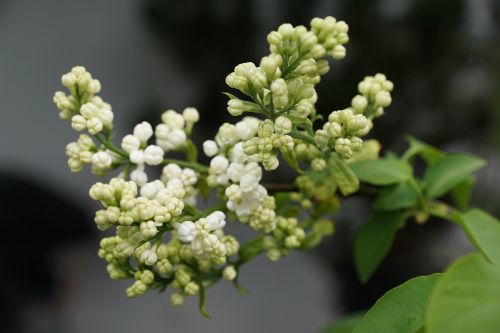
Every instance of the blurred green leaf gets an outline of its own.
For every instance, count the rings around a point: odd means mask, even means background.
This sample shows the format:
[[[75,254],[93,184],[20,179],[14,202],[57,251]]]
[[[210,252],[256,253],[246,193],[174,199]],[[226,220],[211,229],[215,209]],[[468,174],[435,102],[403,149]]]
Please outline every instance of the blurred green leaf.
[[[404,212],[398,211],[396,212],[376,212],[371,219],[360,227],[356,235],[354,247],[355,260],[360,280],[364,283],[370,278],[389,251],[397,231],[404,226],[405,220]]]
[[[426,313],[426,333],[432,333],[500,333],[500,267],[493,265],[486,261],[483,255],[476,253],[461,258],[449,267],[437,283],[430,297]]]
[[[433,288],[442,274],[433,274],[433,275],[417,277],[409,280],[401,285],[389,291],[379,299],[371,309],[367,313],[353,331],[353,333],[414,333],[421,332],[425,322],[426,305]]]
[[[387,185],[402,182],[412,177],[412,168],[408,163],[394,159],[381,159],[377,160],[369,160],[361,161],[351,164],[350,166],[359,179],[367,183],[375,185]]]
[[[500,265],[500,222],[494,217],[479,209],[472,209],[462,215],[463,225],[467,234],[478,250],[482,252],[489,261],[497,265]]]
[[[467,178],[452,189],[451,192],[452,197],[455,204],[459,209],[464,210],[469,207],[473,186],[474,188],[475,182],[475,178],[471,176]]]
[[[292,152],[294,151],[287,151],[282,154],[284,158],[287,162],[294,170],[300,174],[304,173],[304,171],[300,169],[294,153]]]
[[[381,190],[374,203],[375,210],[396,210],[411,207],[417,204],[418,198],[417,194],[413,188],[406,182],[401,183],[392,185]]]
[[[359,322],[363,317],[365,313],[356,313],[336,321],[335,323],[328,327],[322,332],[324,333],[352,333],[354,329]]]
[[[407,151],[403,154],[402,159],[407,161],[414,156],[417,155],[421,156],[428,165],[431,165],[440,159],[445,156],[445,152],[442,151],[419,140],[411,136],[407,136],[406,139],[410,145]]]
[[[441,196],[449,191],[467,178],[475,171],[476,171],[485,165],[485,161],[474,156],[466,154],[449,154],[436,162],[427,169],[424,175],[425,191],[429,197],[433,198]]]

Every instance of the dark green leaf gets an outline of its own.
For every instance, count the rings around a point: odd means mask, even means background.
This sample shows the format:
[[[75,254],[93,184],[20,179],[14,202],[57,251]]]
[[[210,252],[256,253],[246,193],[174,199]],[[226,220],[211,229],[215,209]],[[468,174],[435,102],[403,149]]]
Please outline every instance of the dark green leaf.
[[[425,323],[426,305],[432,290],[442,274],[432,274],[434,275],[416,277],[389,291],[379,299],[371,309],[367,313],[353,331],[353,333],[416,333],[421,331]]]
[[[335,181],[341,192],[345,196],[346,196],[355,192],[359,189],[359,181],[352,169],[337,155],[333,154],[329,160],[329,170],[331,175]]]
[[[287,217],[298,217],[302,211],[300,207],[296,206],[289,206],[291,207],[287,207],[282,213],[282,216]]]
[[[403,212],[376,212],[369,221],[360,227],[356,235],[354,247],[355,259],[359,277],[363,283],[368,280],[385,257],[389,251],[397,231],[404,226],[405,218]]]
[[[440,279],[432,292],[426,312],[426,333],[500,333],[500,267],[493,265],[486,261],[483,255],[476,253],[462,258],[455,262]]]
[[[417,139],[411,136],[407,136],[406,138],[410,145],[407,151],[403,154],[402,159],[408,161],[412,157],[416,155],[420,156],[425,160],[428,165],[430,165],[434,163],[438,160],[442,158],[445,154],[444,152]]]
[[[404,183],[395,184],[385,188],[383,188],[377,197],[374,203],[374,208],[377,210],[398,210],[398,209],[411,207],[417,204],[418,198],[417,194],[413,188],[406,182],[402,182]]]
[[[323,333],[352,333],[354,329],[359,322],[363,317],[365,313],[356,313],[344,318],[342,318],[324,330]]]
[[[273,195],[275,199],[275,204],[276,208],[275,210],[278,215],[282,215],[280,214],[286,209],[286,205],[291,202],[290,201],[290,192],[277,192],[273,194]]]
[[[424,180],[426,189],[426,193],[429,197],[433,198],[441,196],[469,177],[475,171],[485,165],[485,161],[471,155],[465,154],[449,154],[436,162],[427,169],[424,175]]]
[[[497,265],[500,265],[500,222],[494,217],[479,209],[472,209],[462,215],[463,225],[467,234],[478,250],[482,252],[489,261]]]
[[[412,167],[407,163],[399,160],[391,159],[381,159],[377,160],[372,160],[360,161],[349,165],[360,180],[373,185],[388,185],[405,181],[412,177]]]
[[[475,178],[471,176],[464,180],[451,190],[451,194],[454,202],[459,209],[464,210],[468,207],[470,202],[472,189],[475,184]]]

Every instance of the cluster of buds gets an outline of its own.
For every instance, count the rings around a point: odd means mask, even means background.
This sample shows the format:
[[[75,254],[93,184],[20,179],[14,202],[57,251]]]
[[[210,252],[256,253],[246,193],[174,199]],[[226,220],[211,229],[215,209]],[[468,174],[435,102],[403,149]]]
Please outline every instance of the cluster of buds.
[[[250,111],[256,117],[246,116],[234,123],[223,123],[212,140],[203,141],[203,152],[211,159],[208,166],[198,163],[196,147],[189,137],[200,116],[196,108],[186,107],[182,113],[167,109],[161,116],[161,123],[154,127],[149,122],[140,122],[116,146],[111,140],[114,136],[111,107],[97,95],[102,86],[82,67],[75,67],[61,78],[70,93],[57,92],[53,98],[61,118],[70,121],[75,130],[88,132],[66,147],[69,169],[74,172],[81,171],[85,164],[91,164],[93,173],[104,176],[107,172],[121,168],[121,172],[107,183],[96,183],[90,190],[90,196],[104,206],[95,213],[95,222],[100,230],[114,229],[115,235],[101,239],[98,255],[107,262],[107,271],[112,279],[134,279],[125,292],[130,297],[140,296],[150,289],[165,290],[169,285],[175,290],[170,299],[174,306],[182,304],[186,296],[200,295],[200,308],[203,314],[204,289],[221,279],[235,282],[241,266],[264,251],[269,259],[275,261],[293,249],[308,249],[318,244],[322,237],[333,232],[332,222],[322,217],[335,211],[337,184],[343,193],[353,193],[357,188],[349,192],[344,170],[349,167],[344,161],[364,154],[353,155],[364,147],[361,137],[371,130],[373,118],[382,114],[391,101],[392,83],[381,74],[366,78],[358,85],[359,94],[353,99],[351,108],[332,112],[321,129],[314,131],[316,121],[323,118],[316,113],[317,94],[315,87],[329,70],[327,55],[337,61],[345,57],[348,27],[345,22],[328,17],[312,19],[309,28],[284,24],[267,36],[271,53],[261,59],[259,66],[249,62],[238,65],[226,78],[226,83],[245,96],[240,98],[228,93],[227,111],[235,117]],[[299,174],[294,184],[299,188],[286,186],[282,194],[263,183],[263,170],[276,170],[280,164],[280,155]],[[257,238],[240,246],[238,240],[223,230],[229,220],[247,224],[257,234]],[[197,208],[198,196],[207,199],[211,194],[220,202],[204,210]],[[162,167],[160,178],[149,180],[145,167]],[[184,159],[169,158],[168,153],[175,152],[186,155]],[[299,225],[298,216],[307,219]]]
[[[286,153],[292,151],[294,146],[294,140],[289,134],[292,128],[292,121],[288,118],[284,116],[280,116],[275,119],[274,123],[270,120],[266,120],[260,123],[257,133],[257,136],[244,142],[243,148],[245,153],[250,156],[255,155],[262,164],[266,170],[274,170],[278,168],[279,163],[276,150]]]
[[[263,245],[267,252],[267,257],[273,261],[277,261],[282,256],[286,256],[290,249],[295,249],[300,247],[306,236],[305,230],[299,226],[296,218],[287,218],[280,216],[277,220],[277,224],[276,228],[273,232],[273,237],[265,237]]]
[[[369,118],[380,117],[384,112],[384,108],[388,107],[392,102],[391,93],[394,86],[392,82],[383,74],[378,73],[374,76],[366,76],[358,85],[358,90],[359,94],[352,99],[351,104],[353,111],[357,114],[364,114]]]
[[[326,147],[333,148],[342,158],[347,159],[352,158],[354,153],[360,151],[363,146],[363,140],[359,137],[366,135],[373,126],[371,121],[362,114],[354,114],[351,108],[349,108],[342,110],[333,112],[329,115],[328,120],[323,126],[323,128],[316,131],[315,134],[315,140],[320,147]]]

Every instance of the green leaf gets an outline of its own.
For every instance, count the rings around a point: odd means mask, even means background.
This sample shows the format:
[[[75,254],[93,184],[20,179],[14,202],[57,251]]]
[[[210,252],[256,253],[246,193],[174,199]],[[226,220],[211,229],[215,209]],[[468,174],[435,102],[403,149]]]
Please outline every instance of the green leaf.
[[[461,182],[466,179],[475,171],[485,165],[485,161],[471,155],[465,154],[449,154],[436,162],[427,169],[423,177],[426,188],[426,193],[429,197],[433,198],[441,196],[456,186]]]
[[[228,92],[224,92],[221,94],[223,94],[230,98],[231,99],[237,99],[239,98],[234,95]]]
[[[482,252],[489,261],[500,266],[500,222],[494,217],[479,209],[472,209],[462,215],[463,227],[471,240],[478,250]]]
[[[304,171],[300,169],[300,168],[296,159],[295,155],[293,151],[287,151],[282,153],[283,156],[287,162],[294,170],[300,174],[304,173]]]
[[[432,274],[434,275],[416,277],[389,291],[379,299],[371,309],[367,313],[353,331],[353,333],[412,333],[421,332],[425,322],[426,305],[433,288],[442,274]],[[453,330],[447,333],[455,333]]]
[[[467,178],[451,190],[451,194],[454,202],[459,209],[464,210],[469,206],[470,201],[473,188],[475,184],[475,178],[471,176]]]
[[[464,257],[455,262],[440,279],[432,292],[426,312],[426,333],[500,333],[500,267],[488,263],[481,254],[476,253]]]
[[[342,318],[324,330],[323,333],[352,333],[357,324],[358,324],[363,317],[365,313],[356,313],[354,314],[347,316],[349,317]]]
[[[281,215],[288,218],[289,217],[298,217],[302,211],[302,210],[300,207],[296,206],[291,206],[289,207],[288,207],[283,211]]]
[[[352,169],[337,155],[333,154],[329,160],[329,169],[330,173],[338,186],[342,194],[346,196],[355,192],[359,189],[359,181]]]
[[[356,265],[360,280],[364,283],[368,280],[385,257],[389,251],[397,231],[404,226],[405,220],[405,215],[399,211],[397,212],[376,212],[367,223],[363,224],[359,229],[356,235],[354,252]]]
[[[367,183],[374,185],[388,185],[405,181],[412,177],[412,167],[407,163],[399,160],[389,159],[380,159],[378,160],[369,160],[361,161],[351,164],[350,166],[359,179]]]
[[[418,200],[417,194],[413,188],[406,182],[402,182],[404,183],[395,184],[385,188],[383,188],[377,197],[374,203],[374,208],[377,210],[396,210],[411,207],[417,204]]]
[[[410,146],[407,151],[403,154],[402,159],[407,161],[414,156],[417,155],[421,156],[426,162],[429,165],[433,164],[444,156],[445,156],[445,152],[442,151],[419,140],[411,136],[407,136],[406,139]]]

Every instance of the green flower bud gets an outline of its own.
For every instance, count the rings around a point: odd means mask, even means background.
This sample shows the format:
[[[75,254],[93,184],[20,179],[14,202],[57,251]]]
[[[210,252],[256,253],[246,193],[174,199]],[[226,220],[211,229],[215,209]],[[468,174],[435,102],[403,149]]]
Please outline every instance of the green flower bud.
[[[191,280],[184,288],[184,292],[188,295],[192,296],[198,294],[199,290],[199,285],[196,283],[192,281]]]
[[[177,307],[183,304],[184,300],[184,296],[181,294],[177,293],[173,293],[170,298],[170,301],[173,307]]]

